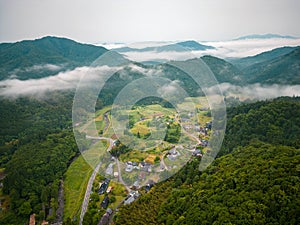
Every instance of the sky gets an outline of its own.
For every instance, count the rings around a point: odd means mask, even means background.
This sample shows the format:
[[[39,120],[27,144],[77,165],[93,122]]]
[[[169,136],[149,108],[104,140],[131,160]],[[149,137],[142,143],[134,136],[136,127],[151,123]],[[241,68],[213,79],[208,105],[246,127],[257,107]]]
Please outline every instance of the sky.
[[[227,40],[250,34],[259,34],[272,33],[300,37],[300,31],[298,21],[300,21],[300,0],[294,0],[167,0],[0,0],[0,42],[13,42],[26,39],[35,39],[46,35],[65,37],[85,43],[114,42],[126,42],[187,40],[189,39],[207,41]]]

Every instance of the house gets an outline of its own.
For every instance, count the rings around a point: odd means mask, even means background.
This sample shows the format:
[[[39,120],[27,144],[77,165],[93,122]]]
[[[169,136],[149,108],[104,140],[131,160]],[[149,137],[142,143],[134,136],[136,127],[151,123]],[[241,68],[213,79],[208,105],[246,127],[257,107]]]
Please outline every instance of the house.
[[[111,208],[107,208],[106,213],[108,213],[110,216],[113,212],[113,210]]]
[[[142,171],[149,172],[149,174],[152,170],[152,165],[149,163],[145,162],[141,162],[140,165]]]
[[[125,205],[132,203],[135,199],[133,196],[129,196],[129,197],[125,199],[124,204]]]
[[[106,193],[110,193],[113,189],[113,187],[111,186],[109,186],[106,191]]]
[[[208,140],[201,140],[201,144],[199,144],[203,147],[207,147],[208,145]]]
[[[124,201],[124,205],[130,204],[131,203],[140,196],[139,192],[137,191],[131,191],[127,197]]]
[[[106,209],[109,203],[109,197],[107,196],[106,195],[100,205],[101,207],[105,209],[105,207]]]
[[[146,192],[150,191],[150,189],[154,186],[155,182],[153,180],[149,180],[145,187]]]
[[[98,194],[104,194],[108,187],[110,180],[111,179],[105,178],[104,182],[102,183],[98,191]]]
[[[167,158],[172,161],[174,161],[179,155],[180,157],[180,153],[176,150],[176,147],[175,147],[170,150],[169,151],[167,155]]]
[[[200,149],[195,149],[195,151],[191,154],[194,156],[198,157],[202,157],[202,153]]]
[[[206,123],[206,128],[210,130],[212,129],[212,121]]]
[[[132,172],[132,171],[134,167],[133,168],[132,164],[126,164],[126,166],[125,171],[128,172]]]

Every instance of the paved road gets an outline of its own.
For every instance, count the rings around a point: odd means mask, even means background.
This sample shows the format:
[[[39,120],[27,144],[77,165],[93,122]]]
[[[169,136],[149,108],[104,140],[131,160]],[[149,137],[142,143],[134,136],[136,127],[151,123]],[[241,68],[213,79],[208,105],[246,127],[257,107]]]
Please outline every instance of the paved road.
[[[88,205],[92,188],[93,183],[96,176],[102,164],[102,162],[99,162],[95,168],[90,178],[87,186],[85,195],[84,200],[82,204],[79,224],[82,225],[83,218],[87,210]],[[110,138],[102,137],[95,137],[86,135],[87,140],[88,139],[105,140],[109,141],[109,146],[107,149],[108,153],[110,151],[113,146],[114,142],[115,141]]]
[[[103,162],[99,162],[97,166],[95,168],[88,182],[88,183],[85,195],[84,200],[82,204],[82,208],[80,216],[80,220],[79,224],[82,225],[83,218],[87,210],[88,205],[90,197],[90,195],[92,188],[93,182],[99,170],[102,163]]]
[[[101,140],[105,140],[109,142],[109,147],[107,148],[107,152],[109,152],[112,148],[114,144],[114,140],[110,138],[102,137],[95,137],[87,135],[86,134],[86,139]]]

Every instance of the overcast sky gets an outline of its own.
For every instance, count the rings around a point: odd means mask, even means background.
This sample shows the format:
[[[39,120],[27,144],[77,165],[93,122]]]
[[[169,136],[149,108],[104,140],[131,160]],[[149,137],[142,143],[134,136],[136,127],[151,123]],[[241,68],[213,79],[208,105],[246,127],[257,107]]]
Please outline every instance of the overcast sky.
[[[12,42],[25,39],[33,39],[48,35],[67,37],[82,42],[94,43],[99,42],[124,42],[147,41],[166,41],[191,39],[205,41],[226,40],[250,34],[258,34],[273,33],[300,37],[299,23],[300,19],[300,0],[294,0],[0,0],[0,42]]]

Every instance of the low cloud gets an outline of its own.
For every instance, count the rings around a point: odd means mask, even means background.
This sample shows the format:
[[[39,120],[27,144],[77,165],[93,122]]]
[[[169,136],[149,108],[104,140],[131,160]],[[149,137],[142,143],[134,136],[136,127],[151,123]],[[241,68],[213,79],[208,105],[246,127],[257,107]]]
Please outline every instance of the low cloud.
[[[185,60],[193,58],[200,57],[204,55],[212,55],[221,58],[238,58],[252,56],[259,54],[266,51],[285,46],[300,46],[300,39],[294,39],[275,38],[271,39],[257,39],[235,40],[212,42],[200,42],[200,43],[211,46],[215,47],[215,49],[210,49],[202,51],[165,51],[161,52],[153,51],[149,51],[141,52],[139,51],[121,52],[131,60],[139,62],[152,61],[160,62],[164,62],[172,60]],[[152,47],[151,42],[149,42],[147,47]],[[157,43],[153,43],[154,47]]]
[[[31,72],[48,71],[58,71],[62,69],[65,65],[63,64],[56,65],[54,64],[41,64],[37,65],[34,65],[29,67],[19,68],[15,69],[11,72],[12,76],[19,74],[17,73],[26,72]]]
[[[237,97],[241,99],[241,100],[248,99],[257,99],[261,100],[279,97],[282,96],[300,96],[300,85],[281,85],[277,84],[269,85],[254,84],[246,86],[241,86],[233,85],[229,83],[223,83],[219,85],[209,88],[207,93],[211,94],[212,96],[216,91],[218,87],[222,91],[224,96],[229,97]]]
[[[138,72],[150,77],[153,76],[157,76],[162,75],[163,71],[161,67],[159,66],[156,68],[145,68],[138,66],[134,64],[130,64],[128,67],[134,72]]]
[[[215,42],[207,42],[204,44],[213,46],[217,49],[208,50],[204,53],[213,55],[217,57],[226,58],[238,58],[252,56],[259,54],[266,51],[269,51],[273,49],[285,46],[300,46],[300,39],[295,39],[275,38],[270,39],[253,39],[239,40],[235,40]]]
[[[143,74],[146,76],[159,76],[163,71],[159,68],[152,68],[148,69],[146,68],[140,67],[134,64],[130,64],[126,66],[130,71],[124,70],[124,66],[120,67],[110,67],[106,66],[94,67],[79,67],[71,71],[67,71],[61,72],[56,75],[38,79],[23,80],[15,79],[11,79],[0,81],[0,95],[4,96],[17,97],[23,95],[39,95],[43,94],[48,91],[69,90],[75,90],[80,82],[81,88],[85,86],[89,89],[90,88],[97,88],[106,82],[108,78],[116,72],[119,71],[121,79],[131,80],[132,77],[129,75],[133,72],[138,72]]]
[[[71,71],[67,71],[58,73],[57,75],[51,76],[45,78],[25,80],[12,79],[0,81],[0,95],[4,96],[17,97],[23,95],[39,95],[44,93],[48,91],[67,90],[75,90],[80,80],[82,84],[93,84],[94,81],[101,82],[101,77],[113,71],[117,71],[119,68],[104,66],[100,67],[79,67]],[[84,80],[80,79],[84,76]]]

